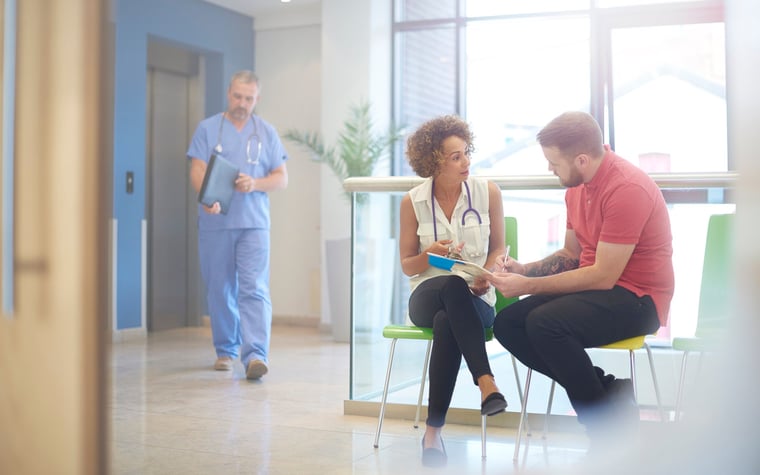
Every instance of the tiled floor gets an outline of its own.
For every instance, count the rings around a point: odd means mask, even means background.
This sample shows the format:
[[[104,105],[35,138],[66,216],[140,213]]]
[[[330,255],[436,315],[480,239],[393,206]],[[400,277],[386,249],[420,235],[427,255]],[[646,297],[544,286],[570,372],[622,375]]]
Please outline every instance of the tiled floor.
[[[512,461],[515,433],[513,429],[491,428],[488,434],[488,458],[481,460],[480,427],[448,424],[444,430],[449,463],[446,469],[426,469],[420,465],[420,440],[423,429],[413,429],[409,421],[386,419],[379,450],[372,447],[377,418],[343,415],[343,401],[348,398],[349,348],[312,328],[275,326],[273,330],[270,373],[261,380],[252,382],[245,379],[242,367],[238,362],[234,372],[212,371],[214,357],[209,328],[189,328],[148,334],[147,340],[122,342],[113,345],[111,366],[112,370],[111,419],[112,442],[111,465],[113,474],[341,474],[472,473],[588,473],[585,462],[586,439],[583,435],[554,433],[545,442],[536,437],[516,466]]]

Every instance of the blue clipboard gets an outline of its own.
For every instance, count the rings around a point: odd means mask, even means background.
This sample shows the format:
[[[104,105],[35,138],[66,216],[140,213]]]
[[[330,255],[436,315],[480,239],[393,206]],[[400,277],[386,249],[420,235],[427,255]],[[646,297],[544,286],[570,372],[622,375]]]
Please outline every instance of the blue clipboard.
[[[239,175],[239,168],[226,159],[213,154],[209,160],[198,197],[199,202],[206,206],[210,207],[216,202],[220,203],[222,214],[227,214],[233,197],[235,192],[235,181]]]

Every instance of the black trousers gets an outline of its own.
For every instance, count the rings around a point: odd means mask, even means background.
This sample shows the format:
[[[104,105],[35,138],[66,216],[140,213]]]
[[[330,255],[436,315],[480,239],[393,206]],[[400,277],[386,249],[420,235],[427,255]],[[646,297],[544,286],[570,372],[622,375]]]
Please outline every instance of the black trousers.
[[[533,295],[518,301],[500,311],[494,323],[494,334],[498,341],[511,353],[525,365],[551,378],[564,387],[580,420],[587,409],[605,398],[606,392],[602,384],[603,371],[597,371],[584,348],[600,346],[624,339],[655,332],[660,326],[653,300],[648,296],[638,297],[627,289],[617,286],[609,290],[596,290],[560,295]]]
[[[482,375],[492,375],[491,369],[485,348],[485,336],[484,329],[492,326],[495,318],[494,309],[482,300],[471,293],[466,282],[459,276],[436,276],[419,284],[410,296],[409,305],[409,317],[416,326],[433,327],[433,342],[430,359],[429,372],[429,391],[427,424],[434,427],[440,427],[444,425],[447,412],[450,405],[457,377],[463,356],[475,382]]]

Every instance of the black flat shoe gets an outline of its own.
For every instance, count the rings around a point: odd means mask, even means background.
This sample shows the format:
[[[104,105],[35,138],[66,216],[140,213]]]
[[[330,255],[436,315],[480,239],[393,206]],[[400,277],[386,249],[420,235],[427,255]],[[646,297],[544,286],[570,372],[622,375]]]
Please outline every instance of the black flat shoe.
[[[424,437],[423,435],[422,442],[422,465],[428,467],[441,467],[447,465],[447,457],[444,444],[441,437],[441,444],[443,451],[435,448],[424,448]]]
[[[498,414],[505,411],[507,403],[503,395],[499,392],[493,392],[484,399],[481,404],[481,415],[485,415],[490,416]]]

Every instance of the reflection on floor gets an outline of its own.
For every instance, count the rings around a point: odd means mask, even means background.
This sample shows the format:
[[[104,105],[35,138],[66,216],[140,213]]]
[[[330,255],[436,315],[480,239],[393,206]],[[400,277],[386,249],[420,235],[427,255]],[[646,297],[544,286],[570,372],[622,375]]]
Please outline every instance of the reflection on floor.
[[[311,328],[274,326],[270,372],[260,381],[247,381],[239,361],[233,372],[213,371],[214,355],[209,328],[191,328],[152,333],[145,340],[115,343],[112,352],[112,389],[110,410],[112,421],[111,467],[114,474],[208,474],[231,473],[300,474],[402,474],[428,471],[420,463],[422,430],[413,428],[410,421],[389,419],[385,421],[379,450],[372,447],[377,418],[343,415],[343,401],[348,398],[349,376],[349,346]],[[445,469],[436,469],[435,473],[586,473],[586,437],[578,434],[550,433],[546,441],[535,435],[515,465],[513,461],[515,430],[500,428],[489,429],[486,460],[481,459],[480,428],[450,424],[443,430],[450,463]]]

